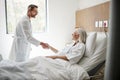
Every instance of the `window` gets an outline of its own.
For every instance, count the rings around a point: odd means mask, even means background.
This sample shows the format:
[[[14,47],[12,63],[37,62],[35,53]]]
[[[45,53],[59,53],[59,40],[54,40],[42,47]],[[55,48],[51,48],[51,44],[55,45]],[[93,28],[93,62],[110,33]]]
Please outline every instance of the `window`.
[[[31,20],[32,28],[33,32],[36,33],[41,32],[45,32],[47,27],[46,24],[47,19],[46,17],[47,9],[46,9],[47,7],[46,2],[47,4],[47,0],[6,0],[6,19],[7,23],[6,21],[7,27],[7,33],[14,33],[15,29],[16,26],[21,17],[27,14],[27,8],[29,4],[34,4],[38,6],[38,14],[35,19],[33,19]]]

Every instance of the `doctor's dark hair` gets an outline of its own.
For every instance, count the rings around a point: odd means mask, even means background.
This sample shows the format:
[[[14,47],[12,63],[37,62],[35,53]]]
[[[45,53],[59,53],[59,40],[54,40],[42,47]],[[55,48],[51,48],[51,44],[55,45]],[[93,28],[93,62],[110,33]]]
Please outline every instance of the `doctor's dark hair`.
[[[33,4],[31,4],[28,6],[28,10],[32,11],[34,8],[38,8],[38,6]]]

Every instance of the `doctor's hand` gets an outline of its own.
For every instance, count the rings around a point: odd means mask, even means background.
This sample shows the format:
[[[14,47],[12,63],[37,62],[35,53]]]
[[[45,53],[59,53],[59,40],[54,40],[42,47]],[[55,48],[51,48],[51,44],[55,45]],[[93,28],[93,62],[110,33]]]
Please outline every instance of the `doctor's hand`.
[[[41,44],[42,48],[47,49],[49,49],[49,47],[48,43],[40,42],[40,46]]]

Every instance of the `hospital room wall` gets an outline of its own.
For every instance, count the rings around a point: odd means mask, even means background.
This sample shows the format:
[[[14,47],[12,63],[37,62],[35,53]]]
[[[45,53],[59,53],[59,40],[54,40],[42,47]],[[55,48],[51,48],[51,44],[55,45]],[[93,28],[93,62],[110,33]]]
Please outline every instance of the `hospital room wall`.
[[[111,0],[79,0],[79,10],[91,7],[105,2],[109,1]]]
[[[47,42],[55,47],[59,49],[62,49],[66,43],[70,40],[71,40],[71,33],[74,29],[75,23],[75,12],[78,8],[78,0],[48,0],[48,8],[47,12],[48,10],[47,16],[48,18],[47,23],[48,27],[47,32],[43,33],[39,33],[32,35],[37,39],[41,41],[46,42]],[[14,34],[6,34],[6,30],[5,13],[5,5],[4,0],[0,0],[0,19],[1,17],[0,22],[0,55],[1,53],[4,59],[8,59],[8,57],[11,47],[13,39],[12,36]],[[32,49],[31,53],[30,58],[35,57],[41,55],[50,55],[50,53],[53,53],[49,50],[44,50],[40,47],[36,47],[32,45]]]

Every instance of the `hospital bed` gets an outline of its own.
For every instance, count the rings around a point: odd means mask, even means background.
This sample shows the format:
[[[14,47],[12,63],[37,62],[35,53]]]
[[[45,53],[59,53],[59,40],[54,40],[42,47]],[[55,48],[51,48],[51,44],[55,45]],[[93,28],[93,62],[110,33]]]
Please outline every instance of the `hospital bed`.
[[[9,61],[1,61],[0,64],[0,80],[6,80],[6,79],[10,80],[14,79],[15,80],[20,80],[18,79],[25,80],[102,80],[104,73],[103,74],[106,53],[107,43],[107,38],[105,34],[104,33],[92,32],[93,33],[89,33],[86,43],[86,49],[85,53],[83,57],[78,63],[74,65],[68,64],[65,65],[58,60],[60,62],[56,62],[51,59],[39,58],[40,57],[30,60],[29,62],[17,63]],[[61,65],[62,63],[63,65]],[[64,67],[66,68],[63,68]]]
[[[104,32],[106,33],[102,32],[97,32],[97,34],[95,48],[93,48],[94,50],[92,54],[93,55],[88,55],[84,57],[83,58],[80,62],[79,64],[84,67],[87,72],[88,72],[90,79],[83,79],[86,80],[103,80],[104,76],[105,62],[106,56],[107,44],[107,40],[109,36],[108,37],[108,33]],[[88,61],[87,63],[85,62]],[[91,44],[93,44],[92,42]]]

